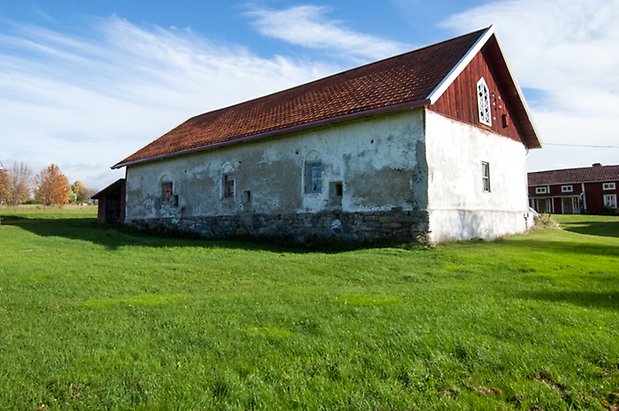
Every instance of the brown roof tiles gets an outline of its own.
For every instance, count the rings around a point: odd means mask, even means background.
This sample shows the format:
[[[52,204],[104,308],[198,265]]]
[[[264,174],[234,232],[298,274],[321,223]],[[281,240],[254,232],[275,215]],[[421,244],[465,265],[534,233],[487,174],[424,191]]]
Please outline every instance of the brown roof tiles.
[[[528,186],[536,186],[587,182],[606,181],[619,181],[619,165],[609,165],[607,166],[597,165],[590,167],[575,168],[532,172],[528,173]]]
[[[380,111],[389,111],[404,107],[422,106],[428,103],[427,98],[484,33],[485,29],[430,46],[350,70],[286,90],[235,105],[199,115],[188,120],[117,164],[114,168],[136,163],[242,141],[248,139],[307,127]]]

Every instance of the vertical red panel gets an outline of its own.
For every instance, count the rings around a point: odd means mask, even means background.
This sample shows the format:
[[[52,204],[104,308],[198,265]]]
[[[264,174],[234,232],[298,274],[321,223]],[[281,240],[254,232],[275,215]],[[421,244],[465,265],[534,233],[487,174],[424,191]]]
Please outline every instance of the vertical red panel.
[[[460,121],[477,126],[482,129],[493,132],[520,142],[524,141],[524,133],[520,132],[518,124],[515,120],[516,116],[511,113],[508,101],[504,98],[507,94],[501,85],[501,78],[493,68],[491,62],[482,49],[435,103],[427,108],[431,110]],[[491,104],[492,126],[487,126],[479,121],[477,93],[477,83],[482,76],[485,80],[491,94]]]

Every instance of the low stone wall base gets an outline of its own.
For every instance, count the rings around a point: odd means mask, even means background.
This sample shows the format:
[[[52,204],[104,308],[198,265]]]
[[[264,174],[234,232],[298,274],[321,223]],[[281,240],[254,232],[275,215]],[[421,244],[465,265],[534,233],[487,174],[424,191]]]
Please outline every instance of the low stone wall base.
[[[297,242],[305,242],[323,238],[330,239],[361,241],[411,241],[426,242],[428,233],[428,213],[424,211],[391,210],[374,212],[356,212],[324,211],[317,213],[277,214],[244,214],[209,217],[189,217],[178,219],[142,219],[126,220],[127,224],[145,230],[161,230],[187,232],[211,239],[240,238],[265,238],[277,240],[289,240]]]

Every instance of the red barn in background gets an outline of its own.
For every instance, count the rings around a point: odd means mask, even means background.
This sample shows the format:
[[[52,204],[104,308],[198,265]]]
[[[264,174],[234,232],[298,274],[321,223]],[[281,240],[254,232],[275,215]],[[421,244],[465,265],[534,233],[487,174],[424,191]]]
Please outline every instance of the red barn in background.
[[[609,209],[617,211],[618,206],[617,199],[619,192],[619,165],[612,165],[604,166],[599,163],[595,163],[591,167],[587,167],[533,172],[528,173],[529,202],[531,207],[540,213],[573,214],[584,213],[597,214]]]

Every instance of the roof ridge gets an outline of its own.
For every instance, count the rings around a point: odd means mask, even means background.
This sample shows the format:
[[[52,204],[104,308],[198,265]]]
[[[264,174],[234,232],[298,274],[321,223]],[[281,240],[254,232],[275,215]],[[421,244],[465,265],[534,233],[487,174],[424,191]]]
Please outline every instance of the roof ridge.
[[[366,68],[393,60],[401,58],[408,55],[424,51],[430,48],[439,46],[448,43],[457,41],[465,37],[486,32],[493,25],[436,43],[434,43],[412,50],[374,61],[338,72],[294,86],[270,93],[227,106],[204,112],[193,116],[186,120],[185,123],[205,115],[216,113],[220,111],[229,109],[281,94],[291,92],[321,82],[326,82],[332,78],[356,71],[360,71]]]
[[[566,171],[579,170],[603,168],[618,167],[619,167],[619,164],[615,165],[606,165],[592,166],[576,167],[557,169],[544,170],[536,171],[531,171],[527,173],[529,174],[540,173],[555,172]]]
[[[175,156],[282,134],[361,117],[424,106],[431,104],[430,95],[454,73],[454,67],[463,65],[463,59],[485,44],[494,31],[491,26],[396,55],[345,70],[295,86],[231,105],[195,115],[111,167],[118,168],[133,164]]]

